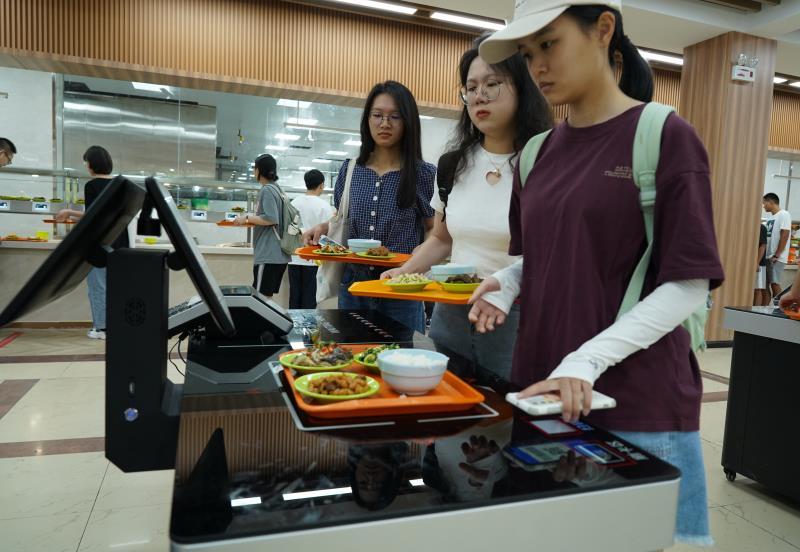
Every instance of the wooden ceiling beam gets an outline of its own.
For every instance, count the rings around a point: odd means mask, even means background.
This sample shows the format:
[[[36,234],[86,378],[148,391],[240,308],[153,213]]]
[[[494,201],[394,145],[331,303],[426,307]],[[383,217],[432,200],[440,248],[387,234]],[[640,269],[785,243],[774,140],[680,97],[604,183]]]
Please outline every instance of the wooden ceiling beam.
[[[762,3],[754,0],[702,0],[706,2],[739,10],[740,11],[755,13],[756,12],[760,12],[762,8]]]

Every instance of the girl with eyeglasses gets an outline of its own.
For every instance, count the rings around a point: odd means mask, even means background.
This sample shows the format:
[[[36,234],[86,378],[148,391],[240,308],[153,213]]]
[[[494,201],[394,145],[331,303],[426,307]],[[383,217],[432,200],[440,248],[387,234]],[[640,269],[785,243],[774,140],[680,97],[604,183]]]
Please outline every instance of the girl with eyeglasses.
[[[514,21],[480,45],[481,56],[494,63],[521,52],[536,83],[552,105],[568,105],[570,118],[546,136],[530,173],[516,174],[510,209],[511,251],[524,259],[486,279],[473,296],[474,306],[470,316],[481,332],[501,325],[517,295],[522,306],[511,379],[524,397],[556,392],[562,397],[564,421],[573,422],[581,416],[678,467],[681,471],[676,538],[689,544],[710,545],[704,468],[699,431],[702,382],[688,332],[680,324],[706,303],[709,292],[724,280],[714,232],[708,156],[693,127],[673,113],[667,116],[660,137],[660,154],[656,172],[652,252],[643,291],[630,310],[618,317],[628,285],[648,245],[640,191],[633,176],[634,142],[640,117],[653,95],[652,71],[624,32],[619,2],[521,0],[516,5]],[[617,408],[590,413],[592,388],[616,398]],[[618,83],[614,73],[617,53],[624,67]],[[486,291],[500,291],[500,299],[484,296]]]
[[[485,36],[477,39],[461,58],[458,69],[463,107],[459,122],[446,154],[439,160],[439,174],[453,186],[438,181],[439,193],[434,196],[431,206],[436,212],[434,228],[426,241],[404,266],[383,273],[383,279],[406,273],[423,273],[449,258],[452,263],[475,266],[479,277],[484,278],[514,262],[518,257],[509,255],[508,217],[514,170],[521,149],[532,136],[551,127],[552,122],[550,108],[530,77],[523,59],[518,55],[491,66],[479,56],[478,49]],[[455,352],[454,358],[462,357],[483,376],[508,380],[519,315],[518,305],[512,308],[505,326],[491,334],[480,334],[474,331],[468,319],[469,306],[439,304],[435,306],[429,335],[442,352]]]
[[[357,159],[345,161],[339,172],[334,191],[334,206],[338,211],[342,198],[349,164],[355,162],[351,181],[348,213],[349,239],[377,239],[392,252],[411,253],[424,239],[425,232],[433,227],[433,210],[430,205],[436,171],[435,166],[422,160],[420,122],[416,101],[409,89],[394,80],[374,85],[367,98],[361,121],[360,131],[362,145]],[[381,312],[411,328],[421,332],[425,331],[425,319],[422,303],[407,301],[352,296],[348,290],[352,282],[377,279],[381,271],[373,266],[347,264],[343,274],[338,295],[338,308],[343,309],[363,310],[372,309]],[[328,232],[329,226],[327,221],[312,228],[304,233],[304,242],[316,245],[320,236]]]

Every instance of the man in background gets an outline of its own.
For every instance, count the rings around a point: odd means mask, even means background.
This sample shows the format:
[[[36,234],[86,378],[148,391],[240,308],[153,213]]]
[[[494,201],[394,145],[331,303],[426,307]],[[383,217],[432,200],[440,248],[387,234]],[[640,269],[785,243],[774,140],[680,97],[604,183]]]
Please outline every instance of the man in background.
[[[314,169],[305,173],[304,177],[307,191],[304,195],[299,196],[292,200],[292,205],[299,211],[304,231],[331,219],[335,211],[331,204],[320,197],[324,189],[324,175],[318,170]],[[316,309],[316,281],[318,266],[312,262],[303,260],[293,255],[289,268],[290,295],[289,308],[294,309]]]
[[[0,137],[0,168],[11,164],[13,160],[14,156],[17,152],[15,145],[9,139]]]
[[[766,222],[768,238],[767,253],[767,279],[772,297],[776,297],[782,291],[781,282],[783,271],[788,261],[790,245],[790,237],[792,218],[789,212],[781,208],[779,197],[773,193],[769,193],[763,196],[763,208],[770,215]]]

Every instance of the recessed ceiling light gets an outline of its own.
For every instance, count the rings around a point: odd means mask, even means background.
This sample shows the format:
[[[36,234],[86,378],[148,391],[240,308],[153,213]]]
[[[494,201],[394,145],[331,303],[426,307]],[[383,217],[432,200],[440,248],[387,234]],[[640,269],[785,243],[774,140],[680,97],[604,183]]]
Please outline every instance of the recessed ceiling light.
[[[417,12],[416,8],[385,2],[369,0],[334,0],[334,1],[345,4],[353,5],[370,8],[378,10],[387,11],[409,15],[413,15]]]
[[[332,162],[332,160],[319,158],[316,158],[311,160],[315,163],[327,164]]]
[[[224,190],[225,188],[221,186],[218,186],[217,189],[220,190]]]
[[[773,80],[774,84],[783,84],[787,82],[789,80],[788,79],[783,77],[775,76]]]
[[[304,171],[308,170],[312,170],[316,168],[317,167],[307,166],[301,166],[297,168]]]
[[[200,186],[193,186],[192,189],[196,192],[201,190]]]
[[[429,120],[434,119],[434,117],[425,115],[420,115],[419,118],[425,120]]]
[[[275,139],[290,141],[294,141],[300,139],[301,137],[300,135],[288,134],[279,133],[275,135]]]
[[[271,144],[266,146],[265,150],[285,151],[289,149],[288,146],[277,145],[273,145]]]
[[[130,82],[135,89],[156,92],[161,92],[172,93],[170,87],[162,85],[148,83],[138,82]]]
[[[192,164],[193,161],[191,160],[186,160],[187,165],[188,164]]]
[[[345,142],[344,141],[344,145],[349,146],[361,146],[362,142],[359,140],[350,139]]]
[[[175,172],[175,169],[173,168],[168,169],[171,171],[169,172]]]
[[[305,109],[311,107],[311,102],[286,99],[280,99],[277,103],[278,107],[279,106],[298,108]]]
[[[789,84],[790,87],[799,88],[800,88],[800,81],[795,81],[797,82],[791,82],[793,83]]]
[[[315,125],[318,123],[318,119],[302,118],[291,117],[287,119],[287,124],[308,125]]]
[[[668,64],[681,66],[685,63],[682,58],[678,56],[667,55],[640,49],[639,52],[641,56],[645,59],[649,61],[655,61]]]
[[[341,156],[347,155],[349,153],[345,151],[341,151],[331,150],[326,152],[326,155]]]
[[[429,16],[433,19],[440,20],[467,26],[492,30],[500,30],[506,27],[505,25],[491,21],[462,16],[436,11]]]

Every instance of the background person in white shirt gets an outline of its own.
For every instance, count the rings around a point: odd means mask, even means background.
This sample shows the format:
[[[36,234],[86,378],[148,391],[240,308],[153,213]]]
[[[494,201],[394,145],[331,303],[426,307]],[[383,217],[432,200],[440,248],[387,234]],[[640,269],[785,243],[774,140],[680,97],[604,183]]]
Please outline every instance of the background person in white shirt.
[[[782,273],[788,261],[790,245],[790,238],[792,218],[789,212],[780,208],[780,201],[778,196],[772,192],[763,196],[763,209],[770,214],[765,224],[767,228],[768,239],[767,252],[767,279],[771,289],[772,296],[776,297],[782,291],[781,284]]]
[[[324,175],[318,170],[314,169],[305,173],[304,177],[307,191],[305,195],[299,196],[292,200],[292,205],[299,211],[302,223],[303,231],[307,230],[321,223],[326,222],[332,217],[335,211],[331,204],[320,197],[324,188]],[[303,260],[296,256],[292,256],[292,260],[289,266],[290,300],[288,305],[292,309],[316,309],[316,291],[317,265],[310,261]]]

